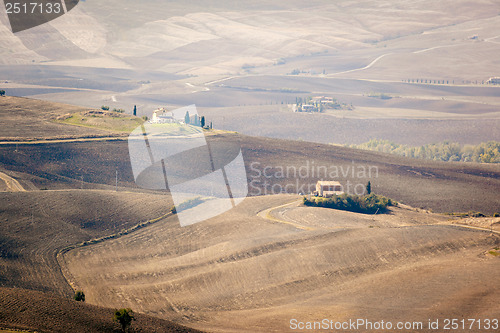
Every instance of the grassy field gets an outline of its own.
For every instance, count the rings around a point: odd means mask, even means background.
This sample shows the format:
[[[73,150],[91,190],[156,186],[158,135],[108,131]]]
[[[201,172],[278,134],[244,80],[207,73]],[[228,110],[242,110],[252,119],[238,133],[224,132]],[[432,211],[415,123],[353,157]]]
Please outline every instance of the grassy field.
[[[87,114],[91,111],[85,108],[70,105],[17,97],[8,96],[0,97],[0,107],[2,111],[0,114],[0,118],[3,125],[0,135],[0,141],[10,141],[14,142],[19,141],[49,139],[64,139],[85,138],[118,136],[123,135],[122,131],[132,126],[130,123],[136,124],[142,123],[142,119],[129,117],[111,118],[107,119],[96,117],[90,117],[96,121],[90,121],[90,126],[68,126],[68,124],[75,125],[82,125],[85,118],[76,115]],[[57,121],[62,118],[67,117],[66,121]]]
[[[108,112],[95,111],[91,112],[87,112],[69,115],[58,122],[70,125],[73,125],[91,128],[101,130],[107,130],[113,132],[119,132],[130,133],[145,121],[141,118],[115,112]]]

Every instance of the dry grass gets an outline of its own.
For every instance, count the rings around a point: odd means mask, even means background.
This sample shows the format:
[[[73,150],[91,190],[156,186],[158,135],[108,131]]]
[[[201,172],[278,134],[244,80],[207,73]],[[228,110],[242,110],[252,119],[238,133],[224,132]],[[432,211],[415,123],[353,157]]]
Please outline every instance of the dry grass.
[[[40,332],[76,333],[99,332],[121,332],[120,326],[113,319],[114,309],[99,307],[44,293],[14,288],[0,288],[0,325],[5,328],[15,329],[15,331],[0,329],[0,332],[13,332],[17,333]],[[135,313],[136,320],[131,325],[133,332],[153,332],[186,333],[191,332],[195,333],[200,331],[187,328],[169,321],[163,320],[142,314]]]
[[[2,111],[0,114],[0,120],[3,124],[0,134],[0,141],[18,141],[48,139],[62,139],[115,136],[121,134],[107,130],[102,130],[98,124],[92,128],[79,126],[70,126],[56,122],[58,117],[63,117],[68,114],[76,114],[88,112],[89,110],[81,107],[32,99],[7,96],[0,98],[0,99],[0,107]]]
[[[357,317],[423,320],[428,317],[457,316],[462,312],[448,303],[468,302],[467,312],[485,318],[494,314],[495,299],[500,295],[493,277],[499,273],[497,259],[478,259],[478,255],[500,241],[498,237],[486,233],[443,225],[443,218],[432,214],[396,208],[388,218],[378,217],[369,223],[356,215],[347,216],[346,212],[328,211],[329,217],[324,218],[324,208],[308,208],[308,212],[298,212],[299,222],[288,211],[275,213],[278,217],[300,223],[307,220],[308,230],[299,229],[293,225],[266,220],[256,216],[259,210],[289,202],[293,196],[248,198],[234,210],[213,219],[185,228],[169,222],[160,223],[119,239],[68,252],[64,257],[65,264],[79,287],[86,290],[89,302],[106,306],[126,304],[147,313],[166,318],[174,318],[192,326],[217,331],[284,331],[292,317],[305,321],[326,318],[344,319]],[[447,278],[451,275],[455,277],[452,282]]]
[[[144,122],[144,120],[138,117],[132,116],[125,114],[111,111],[92,110],[73,114],[68,114],[58,118],[57,121],[65,124],[78,126],[101,130],[106,130],[111,132],[110,135],[120,132],[130,133]]]
[[[49,292],[57,295],[72,296],[72,291],[62,274],[56,260],[56,254],[65,247],[104,236],[108,236],[165,214],[171,205],[170,197],[159,194],[155,195],[142,193],[103,191],[90,191],[71,190],[69,191],[48,191],[1,193],[0,235],[0,285],[5,286],[32,289]]]

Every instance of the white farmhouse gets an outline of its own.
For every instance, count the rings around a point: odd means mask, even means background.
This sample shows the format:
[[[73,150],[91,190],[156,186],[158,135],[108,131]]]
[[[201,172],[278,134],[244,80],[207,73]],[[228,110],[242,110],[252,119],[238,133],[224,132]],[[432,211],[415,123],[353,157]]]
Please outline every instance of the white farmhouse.
[[[159,124],[160,123],[174,123],[178,122],[176,121],[172,112],[170,112],[163,108],[159,108],[153,112],[152,118],[150,122],[153,123]]]

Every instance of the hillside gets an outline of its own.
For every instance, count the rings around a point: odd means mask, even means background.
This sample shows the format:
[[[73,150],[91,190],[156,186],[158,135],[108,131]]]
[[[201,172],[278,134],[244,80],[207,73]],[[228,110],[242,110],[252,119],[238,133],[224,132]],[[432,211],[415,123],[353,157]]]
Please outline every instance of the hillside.
[[[34,191],[10,193],[2,192],[0,196],[0,286],[13,287],[43,291],[62,296],[70,296],[74,293],[63,276],[56,259],[57,253],[65,247],[93,239],[114,234],[143,222],[163,216],[171,205],[170,197],[158,194],[88,190],[63,190],[61,191]]]
[[[374,139],[385,139],[404,144],[423,145],[448,140],[465,144],[475,144],[492,140],[499,141],[499,88],[486,84],[490,77],[497,76],[499,43],[498,29],[500,8],[495,0],[467,1],[388,1],[287,1],[238,3],[222,0],[192,2],[148,0],[137,9],[136,2],[112,0],[103,4],[94,0],[80,2],[71,12],[47,24],[16,34],[10,33],[6,17],[0,13],[0,86],[10,96],[26,96],[96,108],[102,105],[129,110],[136,104],[140,116],[149,116],[158,106],[175,107],[196,104],[201,114],[213,121],[215,128],[234,130],[247,135],[341,144],[357,144]],[[289,106],[296,98],[319,95],[334,97],[354,108],[318,115],[292,113]],[[388,99],[372,98],[384,94]]]
[[[0,136],[0,142],[18,142],[38,140],[77,139],[124,136],[143,121],[139,118],[112,112],[107,112],[70,105],[20,97],[5,96],[0,98],[0,120],[3,126]]]
[[[300,1],[256,1],[249,4],[227,1],[193,2],[171,1],[167,5],[157,0],[147,0],[140,9],[131,1],[119,1],[113,0],[103,5],[95,1],[80,2],[71,12],[49,23],[15,35],[11,34],[5,14],[0,17],[3,51],[14,56],[2,57],[2,62],[8,64],[48,63],[94,67],[149,69],[193,75],[217,75],[238,74],[256,68],[272,68],[280,58],[292,62],[282,66],[289,71],[304,64],[302,57],[326,55],[336,59],[336,70],[351,70],[371,56],[389,53],[403,53],[393,56],[401,65],[411,61],[413,66],[398,66],[402,68],[414,67],[410,70],[416,73],[415,62],[424,67],[425,54],[408,56],[408,43],[423,49],[434,47],[438,43],[461,45],[471,34],[459,34],[457,30],[478,30],[482,38],[495,37],[488,27],[493,24],[499,9],[495,2],[486,0],[473,4],[466,0],[433,2],[429,1],[404,1],[395,6],[388,0],[353,3],[349,1],[332,2],[317,0],[305,3]],[[470,51],[458,62],[445,64],[450,68],[462,70],[470,66]],[[484,58],[479,68],[484,70],[494,60]],[[440,66],[429,68],[434,63],[425,62],[428,71],[439,70]],[[434,53],[445,55],[442,50],[436,49]],[[349,55],[355,55],[355,59],[349,59]],[[477,70],[469,75],[478,75]],[[420,38],[416,44],[414,37]]]
[[[286,190],[290,193],[307,192],[319,179],[337,179],[345,185],[350,181],[352,193],[355,185],[362,188],[370,180],[376,192],[413,206],[433,209],[438,212],[464,212],[472,210],[490,214],[500,211],[497,196],[500,186],[500,171],[497,164],[451,163],[413,159],[343,147],[313,143],[240,136],[228,133],[208,136],[207,140],[212,146],[220,148],[223,154],[226,141],[241,145],[247,171],[250,195],[279,193]],[[19,144],[17,150],[14,144],[0,146],[0,166],[6,170],[21,172],[18,181],[29,183],[39,188],[58,189],[82,187],[82,176],[84,189],[115,186],[116,169],[118,173],[119,186],[136,188],[129,160],[127,141],[92,141],[86,142]],[[225,157],[229,161],[231,154]]]
[[[284,331],[292,317],[315,321],[322,316],[344,319],[360,317],[423,320],[462,315],[478,318],[496,317],[498,262],[498,218],[463,220],[469,227],[459,226],[461,220],[430,212],[461,212],[473,210],[491,214],[499,211],[500,171],[497,164],[449,163],[413,159],[331,145],[246,136],[229,132],[215,131],[206,137],[219,164],[229,163],[241,147],[247,173],[250,197],[234,209],[207,221],[183,228],[175,216],[168,214],[172,203],[169,193],[142,190],[134,184],[126,141],[112,138],[26,142],[3,142],[0,146],[0,190],[0,216],[0,286],[46,292],[55,297],[71,297],[74,288],[85,290],[90,304],[113,308],[130,307],[137,311],[205,330],[255,332]],[[386,195],[402,203],[387,214],[367,215],[301,206],[299,192],[304,192],[318,180],[331,178],[363,188],[369,180],[375,193]],[[34,324],[18,312],[0,317],[0,321],[31,330]],[[38,115],[42,120],[49,112],[66,114],[67,107],[48,103]],[[67,313],[67,300],[56,300],[55,311]],[[12,122],[20,134],[30,128],[18,118]],[[52,127],[40,125],[38,135],[41,139],[51,134]],[[122,232],[146,221],[156,222],[131,232]],[[109,327],[97,318],[95,326]],[[58,123],[63,131],[74,126]],[[194,150],[192,165],[196,165],[198,156]],[[92,244],[91,240],[104,237],[108,239]],[[68,327],[69,323],[57,321],[53,324]],[[117,171],[119,187],[114,190]],[[391,299],[386,295],[401,295]]]
[[[497,257],[488,252],[500,245],[499,235],[452,225],[445,217],[404,207],[391,209],[390,215],[364,215],[321,208],[299,207],[299,196],[282,195],[248,198],[232,211],[198,224],[183,228],[170,219],[121,238],[71,251],[64,255],[64,266],[68,269],[70,281],[87,292],[89,303],[110,306],[125,304],[161,318],[172,318],[187,325],[217,332],[280,332],[289,330],[292,317],[304,322],[326,318],[340,321],[356,318],[423,321],[460,316],[479,318],[494,318],[498,315],[497,300],[500,295],[495,277],[500,273]],[[259,214],[267,208],[272,208],[267,214]]]
[[[42,333],[49,332],[53,333],[58,332],[63,333],[72,332],[76,333],[101,332],[121,332],[119,324],[113,321],[114,310],[87,304],[39,292],[13,288],[0,288],[0,332],[2,328],[8,328],[34,331]],[[196,330],[184,327],[171,322],[142,314],[136,312],[135,316],[136,320],[132,324],[133,332],[139,332],[150,333],[154,332],[163,333],[176,333],[201,332]]]
[[[488,154],[478,148],[475,163],[445,162],[410,158],[346,147],[376,139],[417,147],[448,141],[472,145],[500,139],[500,86],[492,77],[500,77],[500,5],[498,0],[370,0],[279,0],[273,1],[181,0],[82,0],[69,12],[48,23],[12,34],[6,11],[0,11],[0,321],[0,333],[18,329],[33,332],[119,332],[118,325],[112,321],[113,309],[131,307],[138,316],[131,332],[291,332],[304,331],[297,323],[368,321],[415,324],[405,332],[446,332],[445,320],[474,323],[462,332],[494,332],[484,325],[500,319],[498,278],[500,273],[500,164],[486,164]],[[142,151],[129,151],[128,134],[161,106],[169,111],[192,104],[214,130],[204,131],[207,144],[183,152],[180,144],[190,131],[172,130],[173,139],[164,145],[163,136],[146,134]],[[303,198],[313,191],[318,180],[338,180],[349,194],[363,194],[369,181],[374,194],[386,196],[399,203],[372,215],[303,205]],[[224,167],[242,154],[249,194],[239,205],[215,217],[182,227],[182,213],[198,217],[213,213],[208,197],[186,201],[174,208],[170,191],[141,189],[137,184],[176,186],[237,195],[246,178],[241,163],[238,170]],[[342,107],[325,108],[324,112],[295,112],[299,101],[336,100]],[[160,168],[147,168],[135,182],[132,168],[141,152],[159,167],[156,148],[164,149]],[[210,181],[182,183],[186,178],[221,175],[227,186]],[[374,329],[361,326],[351,332],[400,332],[401,328]],[[75,290],[85,291],[86,304],[71,300]],[[428,327],[429,321],[440,321],[436,329]],[[206,199],[209,204],[191,207]]]

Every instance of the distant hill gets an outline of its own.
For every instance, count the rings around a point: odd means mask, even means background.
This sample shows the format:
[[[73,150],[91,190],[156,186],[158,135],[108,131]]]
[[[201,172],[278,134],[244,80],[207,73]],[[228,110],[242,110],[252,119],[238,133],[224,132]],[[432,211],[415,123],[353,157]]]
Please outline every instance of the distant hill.
[[[105,308],[87,304],[35,291],[15,288],[0,288],[0,329],[5,328],[19,329],[39,332],[64,333],[72,332],[73,333],[104,332],[108,333],[121,331],[119,324],[113,321],[114,309]],[[169,321],[160,319],[135,312],[136,321],[132,323],[133,332],[156,333],[195,333],[200,331],[182,326]]]
[[[272,66],[279,59],[322,53],[334,53],[375,48],[376,43],[418,34],[445,26],[452,26],[470,21],[481,20],[498,14],[495,1],[484,1],[479,4],[472,4],[467,0],[430,3],[426,1],[399,6],[388,0],[356,3],[345,1],[332,3],[324,0],[307,1],[254,1],[250,3],[235,3],[231,1],[171,1],[167,3],[157,0],[142,1],[139,7],[135,1],[111,0],[103,4],[96,1],[81,2],[67,14],[51,22],[17,34],[12,34],[5,14],[0,17],[0,50],[4,50],[0,62],[6,64],[54,63],[94,67],[110,67],[160,70],[188,74],[218,74],[235,73],[254,66]]]

